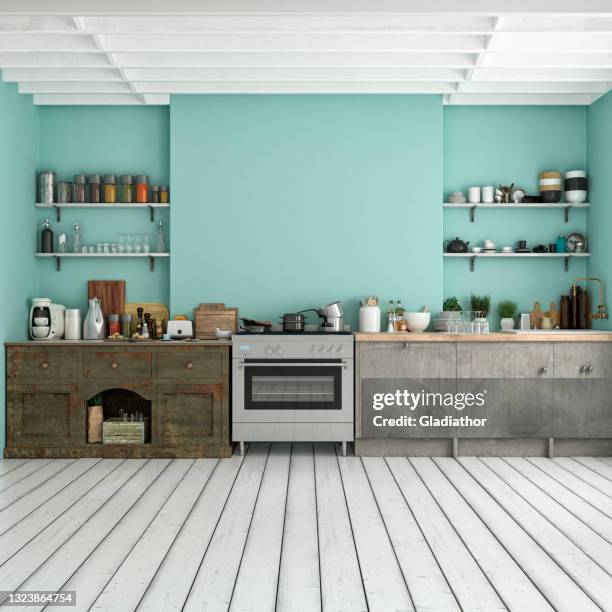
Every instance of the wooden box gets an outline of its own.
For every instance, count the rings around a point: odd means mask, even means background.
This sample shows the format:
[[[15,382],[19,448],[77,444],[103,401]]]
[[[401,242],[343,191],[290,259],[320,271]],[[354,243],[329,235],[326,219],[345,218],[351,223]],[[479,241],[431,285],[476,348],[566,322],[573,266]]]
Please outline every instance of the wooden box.
[[[233,308],[227,307],[222,303],[212,303],[208,304],[200,304],[195,310],[195,337],[199,339],[210,339],[215,338],[215,330],[217,329],[230,331],[236,334],[238,327],[238,308]]]
[[[103,444],[143,444],[147,441],[148,425],[148,418],[143,422],[126,422],[119,418],[110,418],[103,422]]]

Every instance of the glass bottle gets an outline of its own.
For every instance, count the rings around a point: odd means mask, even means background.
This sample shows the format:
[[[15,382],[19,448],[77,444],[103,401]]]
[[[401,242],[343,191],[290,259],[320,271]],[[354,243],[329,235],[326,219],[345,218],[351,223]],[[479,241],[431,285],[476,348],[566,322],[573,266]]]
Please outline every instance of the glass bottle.
[[[53,230],[52,232],[49,219],[47,218],[43,223],[41,227],[41,253],[53,253]]]
[[[82,227],[77,219],[74,225],[72,237],[73,251],[75,253],[81,252],[81,235]]]
[[[143,333],[143,324],[144,326],[143,315],[144,309],[141,307],[137,307],[137,314],[136,333],[141,334]]]
[[[60,228],[59,231],[58,235],[58,239],[57,252],[60,253],[65,253],[67,249],[67,236],[63,228]]]
[[[165,253],[165,242],[164,229],[162,221],[160,220],[158,228],[158,232],[156,248],[156,253]]]
[[[150,249],[149,240],[149,235],[145,233],[143,236],[143,242],[142,249],[144,253],[149,253]]]

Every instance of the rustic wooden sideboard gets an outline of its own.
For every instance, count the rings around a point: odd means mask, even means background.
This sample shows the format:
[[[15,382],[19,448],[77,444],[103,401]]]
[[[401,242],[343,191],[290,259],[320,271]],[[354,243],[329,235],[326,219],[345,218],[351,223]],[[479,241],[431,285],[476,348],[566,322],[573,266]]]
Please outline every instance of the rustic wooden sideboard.
[[[192,342],[100,342],[74,341],[6,343],[7,443],[4,454],[6,458],[60,457],[151,458],[229,457],[232,453],[229,406],[230,342],[213,340]],[[126,398],[132,398],[150,424],[150,441],[142,445],[87,443],[87,416],[89,400],[102,393],[114,411]],[[118,414],[105,414],[105,419]]]

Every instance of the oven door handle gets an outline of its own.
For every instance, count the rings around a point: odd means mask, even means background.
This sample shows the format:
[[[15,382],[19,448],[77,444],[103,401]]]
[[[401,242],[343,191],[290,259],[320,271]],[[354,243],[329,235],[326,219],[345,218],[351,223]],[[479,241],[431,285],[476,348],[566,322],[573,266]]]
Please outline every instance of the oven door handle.
[[[312,367],[341,367],[346,370],[348,367],[348,362],[344,360],[337,362],[329,363],[331,362],[321,363],[277,363],[279,362],[271,363],[259,362],[246,364],[244,360],[239,360],[237,365],[239,369],[243,369],[245,366],[264,367],[293,367],[297,366]]]

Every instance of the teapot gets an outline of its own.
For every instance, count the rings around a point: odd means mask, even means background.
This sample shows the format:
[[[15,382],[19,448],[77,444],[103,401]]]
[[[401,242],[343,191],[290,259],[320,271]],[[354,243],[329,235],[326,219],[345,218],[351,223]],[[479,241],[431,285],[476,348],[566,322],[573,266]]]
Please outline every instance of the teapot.
[[[467,253],[468,249],[469,241],[465,242],[457,237],[453,240],[448,240],[444,241],[443,246],[444,250],[449,253]]]

